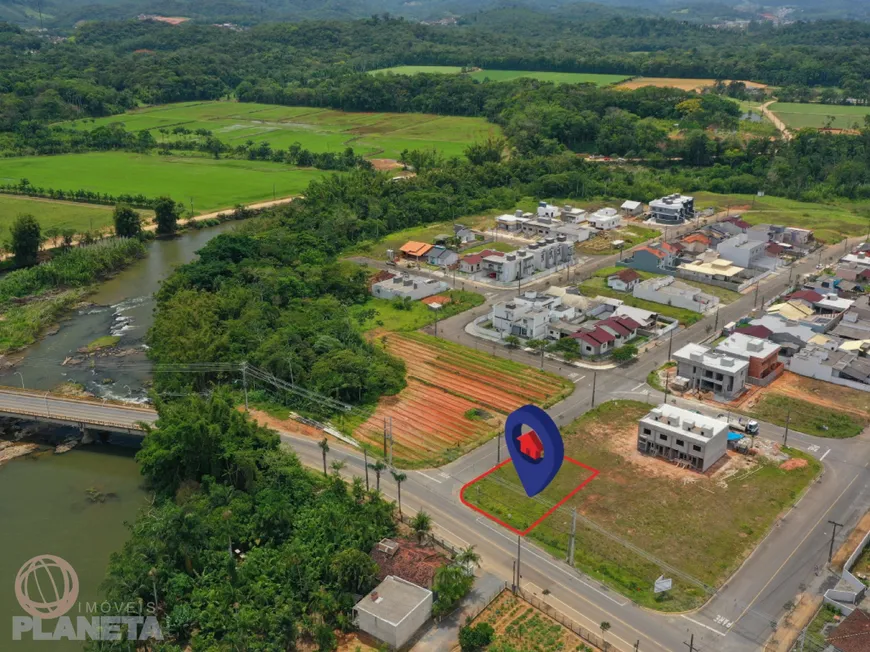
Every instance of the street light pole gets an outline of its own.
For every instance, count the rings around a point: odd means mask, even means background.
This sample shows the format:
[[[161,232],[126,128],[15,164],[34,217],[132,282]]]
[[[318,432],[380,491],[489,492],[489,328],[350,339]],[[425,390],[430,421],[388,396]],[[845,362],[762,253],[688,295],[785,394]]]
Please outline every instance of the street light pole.
[[[791,410],[789,409],[787,413],[786,423],[785,428],[783,446],[787,448],[787,440],[789,431],[790,419],[790,414]]]
[[[15,373],[14,371],[14,375],[19,375],[21,379],[21,385],[23,391],[25,388],[24,378],[22,373],[20,371],[16,371]]]

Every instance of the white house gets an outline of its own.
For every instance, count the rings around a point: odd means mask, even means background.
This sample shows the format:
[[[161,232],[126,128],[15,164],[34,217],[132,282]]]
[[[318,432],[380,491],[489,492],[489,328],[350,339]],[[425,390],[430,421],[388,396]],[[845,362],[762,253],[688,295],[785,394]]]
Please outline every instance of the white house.
[[[600,209],[588,217],[588,222],[597,229],[602,230],[611,230],[617,228],[621,225],[621,217],[619,213],[616,209],[608,207]]]
[[[766,251],[768,240],[753,239],[749,234],[741,233],[719,243],[717,250],[721,257],[731,261],[736,265],[743,268],[762,267],[772,269],[776,267],[779,259],[775,257],[767,255]]]
[[[631,292],[637,284],[641,281],[642,277],[633,269],[627,268],[608,276],[606,280],[608,287],[615,290],[623,292]]]
[[[713,295],[705,293],[697,288],[678,281],[669,276],[651,278],[636,284],[633,289],[633,297],[679,308],[687,309],[699,313],[707,312],[719,304],[719,298]]]
[[[576,317],[575,307],[564,304],[561,298],[531,291],[509,301],[497,303],[493,307],[491,315],[493,327],[504,336],[512,335],[526,339],[544,339],[548,337],[550,324],[554,322],[566,322]]]
[[[373,284],[371,290],[373,296],[384,299],[403,298],[409,298],[413,300],[417,300],[432,296],[448,290],[449,286],[445,282],[418,276],[413,276],[405,273],[383,281]]]
[[[539,218],[544,217],[552,219],[557,219],[560,217],[561,211],[558,207],[551,205],[544,201],[540,201],[537,208],[537,215]]]
[[[516,231],[521,230],[523,224],[527,222],[531,219],[531,214],[526,214],[521,210],[517,210],[513,215],[509,214],[505,214],[501,215],[496,218],[496,224],[497,228],[509,231]]]
[[[638,427],[638,450],[644,453],[655,455],[679,463],[683,463],[700,472],[705,472],[726,454],[729,425],[727,421],[712,418],[687,410],[662,403],[640,420]]]
[[[746,384],[749,364],[748,360],[739,359],[712,351],[708,347],[691,342],[672,355],[678,364],[678,376],[687,380],[691,388],[713,393],[717,396],[729,401],[743,393]]]
[[[427,621],[431,616],[433,601],[433,592],[395,576],[388,576],[372,592],[361,599],[355,606],[353,612],[353,622],[361,630],[388,644],[393,649],[402,648]]]

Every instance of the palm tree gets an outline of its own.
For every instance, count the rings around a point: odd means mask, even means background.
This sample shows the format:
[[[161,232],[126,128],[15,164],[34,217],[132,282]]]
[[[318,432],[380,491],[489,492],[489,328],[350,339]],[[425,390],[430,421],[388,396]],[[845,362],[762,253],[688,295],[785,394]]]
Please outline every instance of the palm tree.
[[[379,487],[381,472],[387,469],[386,464],[382,460],[378,460],[374,463],[370,463],[369,466],[376,474],[376,491],[379,491]]]
[[[392,477],[393,477],[397,485],[398,499],[398,505],[400,518],[402,514],[401,501],[401,485],[407,478],[407,474],[393,470],[391,470]]]
[[[336,476],[340,476],[341,470],[346,467],[346,462],[342,460],[334,460],[330,463],[330,467],[334,472]]]
[[[611,624],[607,621],[603,621],[600,623],[600,627],[602,634],[602,639],[607,650],[610,647],[608,642],[604,639],[604,635],[607,631],[611,629]]]
[[[326,458],[327,454],[330,450],[327,438],[325,437],[318,444],[322,452],[323,462],[323,472],[325,477],[327,474],[327,465]]]
[[[431,532],[432,525],[431,516],[421,509],[411,521],[411,526],[417,535],[418,541],[422,543],[423,539]]]
[[[480,567],[480,555],[474,550],[475,546],[472,545],[460,550],[460,551],[456,556],[456,561],[465,568],[467,574],[472,575],[474,566]]]

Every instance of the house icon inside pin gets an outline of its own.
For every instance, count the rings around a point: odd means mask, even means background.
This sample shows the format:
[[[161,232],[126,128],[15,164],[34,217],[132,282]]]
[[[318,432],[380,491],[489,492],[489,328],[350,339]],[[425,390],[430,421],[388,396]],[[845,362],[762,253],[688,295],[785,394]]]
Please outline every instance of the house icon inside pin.
[[[519,436],[518,440],[520,451],[523,455],[528,457],[535,461],[542,459],[544,450],[542,443],[535,431],[531,430]]]

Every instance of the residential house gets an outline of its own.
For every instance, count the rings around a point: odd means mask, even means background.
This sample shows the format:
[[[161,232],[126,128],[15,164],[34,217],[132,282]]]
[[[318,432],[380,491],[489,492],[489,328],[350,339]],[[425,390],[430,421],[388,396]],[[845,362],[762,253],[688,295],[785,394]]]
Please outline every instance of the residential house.
[[[601,208],[587,218],[588,223],[595,228],[603,231],[615,229],[621,226],[622,218],[618,211],[612,208]]]
[[[765,315],[750,322],[751,327],[762,327],[771,332],[767,339],[781,346],[780,357],[789,358],[805,347],[818,333],[808,326],[793,320],[789,320],[775,315]]]
[[[660,274],[673,273],[678,261],[672,251],[664,248],[658,244],[652,244],[652,245],[640,247],[634,250],[629,258],[623,259],[620,264],[637,270]]]
[[[627,200],[620,207],[623,215],[627,217],[637,217],[643,214],[643,203],[635,201]]]
[[[612,316],[588,326],[571,336],[579,341],[581,353],[584,357],[600,356],[624,345],[636,337],[641,325],[630,318]]]
[[[563,223],[570,224],[579,224],[585,222],[587,219],[587,212],[583,209],[577,208],[570,205],[565,205],[561,211],[561,219]]]
[[[710,248],[712,244],[710,237],[700,232],[696,232],[690,234],[682,239],[680,242],[684,251],[694,254],[701,254]]]
[[[490,256],[503,257],[505,253],[493,250],[487,249],[478,253],[466,255],[459,262],[459,271],[469,274],[473,274],[481,271],[483,263],[483,259]]]
[[[433,602],[433,593],[429,590],[395,576],[389,575],[375,589],[360,600],[353,609],[353,623],[359,629],[387,644],[392,649],[402,648],[431,617]]]
[[[531,291],[511,300],[494,304],[491,316],[493,327],[504,336],[512,335],[525,339],[545,339],[550,336],[549,329],[551,323],[562,321],[567,322],[576,317],[577,313],[573,307],[563,303],[561,298]]]
[[[676,225],[683,224],[686,220],[693,219],[695,215],[694,202],[694,198],[678,194],[675,194],[651,201],[649,205],[652,219],[659,224],[672,225]]]
[[[689,387],[704,392],[711,392],[716,396],[727,401],[732,400],[743,393],[747,380],[749,361],[712,351],[708,347],[691,342],[673,354],[678,364],[678,376],[686,380]]]
[[[436,245],[431,248],[426,255],[428,264],[444,268],[454,266],[460,258],[456,252],[441,245]]]
[[[404,257],[418,261],[426,256],[433,245],[426,243],[413,241],[409,241],[400,248],[400,251]]]
[[[779,361],[780,346],[767,340],[749,336],[742,333],[733,333],[714,349],[723,354],[747,360],[749,364],[747,375],[748,383],[765,386],[780,376],[784,369],[783,363]]]
[[[676,271],[686,278],[703,282],[724,281],[738,285],[749,276],[745,268],[736,265],[730,260],[713,256],[708,257],[702,254],[697,260],[679,265]]]
[[[533,238],[554,238],[563,237],[568,241],[573,243],[582,242],[590,238],[591,233],[590,229],[578,223],[565,223],[553,218],[547,217],[537,217],[539,218],[528,220],[520,225],[520,230],[526,237]]]
[[[454,237],[457,238],[460,244],[464,244],[476,241],[476,235],[473,230],[461,224],[454,224]]]
[[[736,228],[741,233],[747,233],[753,228],[751,224],[742,219],[740,215],[734,215],[736,216],[731,216],[722,221],[722,224],[729,224]],[[757,234],[767,228],[767,225],[762,225],[761,229],[755,231]]]
[[[490,255],[483,258],[481,265],[481,271],[490,278],[505,283],[509,283],[533,275],[535,271],[535,257],[522,248],[518,250],[504,255]]]
[[[870,257],[867,252],[861,252],[848,254],[840,259],[840,263],[847,265],[857,267],[863,269],[870,268]]]
[[[753,240],[745,232],[722,242],[717,246],[717,250],[722,258],[732,261],[734,265],[745,268],[760,267],[767,269],[774,269],[778,264],[778,259],[767,255],[766,250],[768,240]]]
[[[403,273],[392,278],[375,283],[371,286],[371,294],[377,298],[388,299],[396,298],[418,300],[441,293],[450,288],[445,282],[418,276],[413,276],[407,273]]]
[[[824,333],[837,326],[842,317],[843,312],[832,312],[826,305],[832,303],[832,300],[822,298],[822,307],[812,305],[804,299],[797,298],[771,305],[767,310],[767,314],[778,317],[783,320],[794,322],[808,327],[817,333]]]
[[[831,631],[827,633],[825,640],[828,645],[823,652],[867,652],[870,648],[870,615],[861,608],[857,607]]]
[[[844,264],[837,267],[835,274],[841,279],[856,282],[865,282],[870,281],[870,268],[863,266]]]
[[[622,304],[616,307],[613,312],[613,316],[620,317],[627,317],[639,324],[642,330],[649,331],[655,331],[660,317],[658,313],[651,311]]]
[[[838,350],[832,351],[816,345],[808,345],[789,360],[788,367],[793,373],[836,384],[847,386],[865,391],[870,391],[870,359],[860,356],[856,353]]]
[[[607,277],[606,281],[609,288],[623,292],[631,292],[635,286],[643,279],[634,269],[624,269]]]
[[[682,464],[701,472],[705,472],[723,457],[727,450],[727,438],[730,428],[727,421],[716,419],[674,406],[663,404],[655,408],[640,420],[638,427],[638,450],[643,453],[654,455]]]
[[[560,219],[561,211],[558,207],[551,205],[544,201],[540,201],[537,208],[537,217],[539,218]]]
[[[520,231],[522,229],[522,225],[531,219],[531,214],[524,213],[522,210],[517,210],[513,215],[507,214],[500,215],[496,219],[496,228],[512,232]]]
[[[766,327],[761,325],[746,325],[735,328],[732,332],[735,333],[740,333],[752,337],[762,339],[768,339],[772,335],[772,331]]]
[[[713,295],[705,293],[697,288],[678,281],[671,276],[651,278],[636,284],[633,290],[633,296],[636,298],[685,309],[700,313],[707,312],[719,304],[720,299]]]

